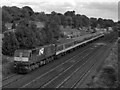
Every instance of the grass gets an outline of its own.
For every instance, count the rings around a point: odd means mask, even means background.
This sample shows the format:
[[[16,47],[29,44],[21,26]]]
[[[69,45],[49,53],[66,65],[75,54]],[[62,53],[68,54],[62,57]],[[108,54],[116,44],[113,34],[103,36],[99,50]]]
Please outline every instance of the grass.
[[[13,62],[13,57],[9,57],[9,56],[2,55],[2,63],[3,65],[10,62]]]
[[[2,77],[4,78],[8,76],[13,73],[14,73],[13,62],[10,62],[4,65],[2,65]]]
[[[14,72],[13,63],[14,65],[13,61],[13,57],[4,56],[3,54],[2,59],[2,76],[3,78],[13,73]]]
[[[91,79],[93,80],[89,82],[91,83],[88,83],[89,86],[87,87],[92,88],[116,88],[120,85],[118,85],[120,81],[118,81],[118,71],[119,73],[118,69],[118,67],[120,71],[120,68],[118,66],[118,50],[117,46],[120,46],[116,44],[116,46],[115,44],[113,48],[112,48],[110,53],[109,56],[108,56],[103,64],[102,68],[98,70],[100,71],[96,74],[98,75],[96,75]]]

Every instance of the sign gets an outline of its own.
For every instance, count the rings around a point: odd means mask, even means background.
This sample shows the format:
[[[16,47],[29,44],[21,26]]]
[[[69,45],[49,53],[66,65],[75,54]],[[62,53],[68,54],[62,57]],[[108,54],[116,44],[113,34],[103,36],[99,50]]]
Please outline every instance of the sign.
[[[39,51],[39,55],[42,55],[44,52],[44,48],[41,48]]]

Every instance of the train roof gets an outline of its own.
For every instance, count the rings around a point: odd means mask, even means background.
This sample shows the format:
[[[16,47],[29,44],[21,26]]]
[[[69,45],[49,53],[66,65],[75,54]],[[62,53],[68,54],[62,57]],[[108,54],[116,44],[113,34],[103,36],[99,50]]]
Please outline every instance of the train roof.
[[[16,53],[20,53],[21,52],[25,53],[29,53],[33,51],[34,50],[41,49],[39,48],[44,48],[51,45],[56,45],[54,44],[47,44],[49,45],[40,46],[36,48],[32,49],[19,49],[14,52]]]

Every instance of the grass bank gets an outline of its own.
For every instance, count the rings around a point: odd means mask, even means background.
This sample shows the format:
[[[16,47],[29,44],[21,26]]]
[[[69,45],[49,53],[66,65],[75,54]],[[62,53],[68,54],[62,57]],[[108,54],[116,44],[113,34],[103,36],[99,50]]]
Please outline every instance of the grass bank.
[[[2,77],[4,78],[8,76],[14,72],[13,69],[14,71],[13,66],[13,57],[4,56],[3,54],[2,59]]]
[[[98,73],[96,74],[94,78],[93,77],[89,84],[89,88],[117,88],[119,86],[118,73],[118,67],[119,69],[118,64],[118,44],[117,41],[111,50],[110,53],[104,62]]]

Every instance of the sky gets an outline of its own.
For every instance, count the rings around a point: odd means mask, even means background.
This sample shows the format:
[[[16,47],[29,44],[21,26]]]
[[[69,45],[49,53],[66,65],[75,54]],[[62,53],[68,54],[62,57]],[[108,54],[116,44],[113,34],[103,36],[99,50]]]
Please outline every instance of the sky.
[[[102,18],[107,19],[111,19],[115,21],[118,21],[119,18],[120,21],[120,18],[117,17],[119,17],[120,13],[120,4],[119,2],[120,0],[0,0],[0,6],[17,6],[21,8],[21,7],[26,6],[30,6],[35,12],[39,12],[44,11],[46,13],[51,13],[53,11],[60,13],[64,13],[69,10],[74,10],[76,13],[77,14],[85,15],[89,17]]]

